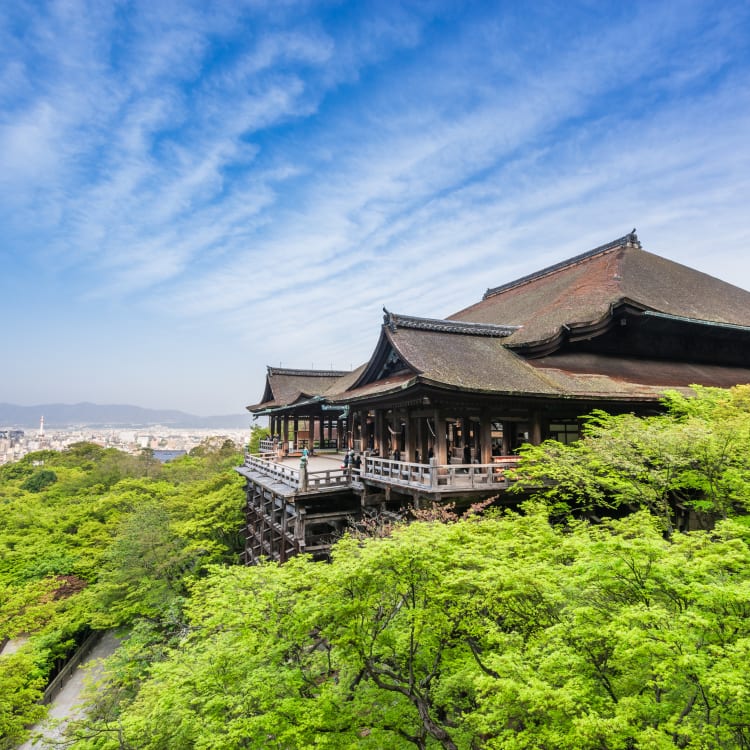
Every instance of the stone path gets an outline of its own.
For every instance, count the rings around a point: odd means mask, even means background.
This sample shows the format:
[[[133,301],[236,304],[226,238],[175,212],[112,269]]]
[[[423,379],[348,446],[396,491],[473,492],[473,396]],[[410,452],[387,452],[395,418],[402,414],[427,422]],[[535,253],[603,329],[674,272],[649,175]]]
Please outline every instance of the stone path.
[[[120,644],[119,639],[110,632],[106,632],[85,659],[74,672],[54,699],[46,718],[32,728],[32,734],[42,733],[42,737],[34,743],[31,739],[19,746],[17,750],[41,750],[58,746],[66,721],[73,718],[79,718],[83,713],[80,703],[85,681],[96,678],[101,673],[101,664],[91,664],[96,660],[103,659],[112,654]],[[49,726],[52,721],[60,723],[55,726]]]

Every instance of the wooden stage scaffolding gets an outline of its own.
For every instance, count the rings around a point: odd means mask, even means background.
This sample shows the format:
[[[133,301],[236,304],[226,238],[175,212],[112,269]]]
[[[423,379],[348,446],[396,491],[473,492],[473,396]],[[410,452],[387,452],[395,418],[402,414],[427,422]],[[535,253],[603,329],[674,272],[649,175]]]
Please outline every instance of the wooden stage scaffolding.
[[[315,559],[327,559],[332,545],[347,529],[367,515],[386,514],[396,517],[409,506],[417,508],[426,504],[464,499],[473,502],[503,492],[510,485],[505,470],[516,465],[517,457],[498,457],[491,465],[455,464],[438,466],[434,459],[427,465],[364,456],[360,470],[342,469],[337,459],[326,461],[331,467],[320,470],[304,467],[298,469],[260,456],[246,455],[244,464],[236,469],[246,479],[246,493],[243,561],[248,565],[266,559],[282,562],[297,554],[310,554]]]

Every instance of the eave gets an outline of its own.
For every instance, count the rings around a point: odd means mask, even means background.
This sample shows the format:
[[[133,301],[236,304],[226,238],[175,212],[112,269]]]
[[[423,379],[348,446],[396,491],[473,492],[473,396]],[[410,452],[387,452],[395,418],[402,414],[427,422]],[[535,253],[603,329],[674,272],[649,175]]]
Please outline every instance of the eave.
[[[560,326],[554,334],[547,338],[521,344],[508,343],[508,348],[526,358],[536,358],[550,355],[562,348],[563,344],[595,338],[607,332],[617,325],[623,316],[632,315],[639,315],[646,312],[646,308],[633,300],[622,298],[617,302],[610,305],[608,311],[599,318],[589,321],[568,322]]]
[[[430,394],[443,394],[447,397],[479,397],[483,399],[521,399],[538,403],[558,401],[587,403],[593,401],[615,403],[659,403],[663,397],[663,392],[675,388],[667,385],[660,391],[651,393],[643,392],[634,394],[622,393],[603,393],[593,392],[571,393],[560,390],[553,393],[543,393],[513,389],[503,390],[468,388],[442,382],[420,375],[418,375],[390,388],[361,394],[350,394],[346,397],[342,396],[340,403],[350,405],[354,408],[363,405],[379,405],[397,398],[399,402],[417,401]]]
[[[267,407],[261,410],[253,412],[256,416],[264,416],[298,412],[305,407],[315,407],[325,411],[346,411],[346,405],[342,404],[340,405],[331,403],[328,399],[322,396],[314,396],[300,399],[288,404]]]

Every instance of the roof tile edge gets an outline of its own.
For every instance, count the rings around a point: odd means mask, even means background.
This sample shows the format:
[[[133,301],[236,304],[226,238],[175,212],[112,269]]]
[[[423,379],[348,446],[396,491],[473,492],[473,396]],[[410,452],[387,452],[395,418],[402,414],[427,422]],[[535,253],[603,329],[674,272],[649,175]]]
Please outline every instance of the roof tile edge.
[[[350,374],[350,371],[319,370],[286,368],[267,366],[267,371],[269,375],[275,375],[280,374],[296,376],[329,377],[341,377]]]
[[[399,328],[441,332],[446,333],[502,338],[510,336],[520,328],[520,326],[509,326],[438,319],[422,318],[395,314],[384,308],[384,325],[394,332]]]

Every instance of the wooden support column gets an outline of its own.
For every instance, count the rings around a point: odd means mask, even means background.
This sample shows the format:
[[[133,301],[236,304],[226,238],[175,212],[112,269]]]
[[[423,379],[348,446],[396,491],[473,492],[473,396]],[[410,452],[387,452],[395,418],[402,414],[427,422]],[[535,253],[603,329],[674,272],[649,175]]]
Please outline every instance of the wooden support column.
[[[405,455],[403,458],[408,462],[415,462],[416,440],[416,431],[414,423],[414,418],[407,409],[405,424]]]
[[[542,425],[540,412],[534,411],[531,415],[530,438],[531,445],[540,445],[542,441]]]
[[[362,450],[363,454],[370,449],[370,441],[372,426],[369,420],[369,409],[363,413],[362,430]]]
[[[446,436],[446,421],[444,416],[436,409],[434,415],[435,442],[434,447],[434,456],[438,465],[444,465],[448,463]]]
[[[384,433],[384,411],[381,409],[375,409],[374,414],[374,449],[382,458],[384,455],[385,448]]]
[[[429,448],[428,441],[429,431],[424,417],[419,417],[417,420],[417,443],[419,451],[419,462],[425,465],[428,461],[428,452]]]
[[[393,453],[396,449],[400,449],[400,421],[397,426],[397,422],[395,410],[391,410],[390,416],[387,420],[388,440],[390,447],[390,451],[389,455],[385,455],[386,458],[391,458]]]
[[[297,450],[298,448],[298,441],[299,421],[297,415],[294,415],[293,420],[293,435],[294,449]]]
[[[460,457],[461,463],[471,463],[471,450],[472,444],[470,435],[471,427],[471,420],[466,416],[461,417],[461,430],[462,434],[461,445],[461,452]],[[468,449],[468,458],[467,455],[467,447]]]
[[[488,413],[483,413],[480,417],[479,427],[480,433],[480,448],[481,452],[480,463],[485,464],[492,463],[492,449],[491,424],[491,418]]]
[[[289,416],[285,414],[283,418],[283,435],[282,433],[283,450],[286,451],[288,441],[289,437]]]
[[[503,420],[502,425],[503,432],[502,441],[502,449],[501,447],[502,455],[506,456],[511,454],[511,437],[512,423]]]

